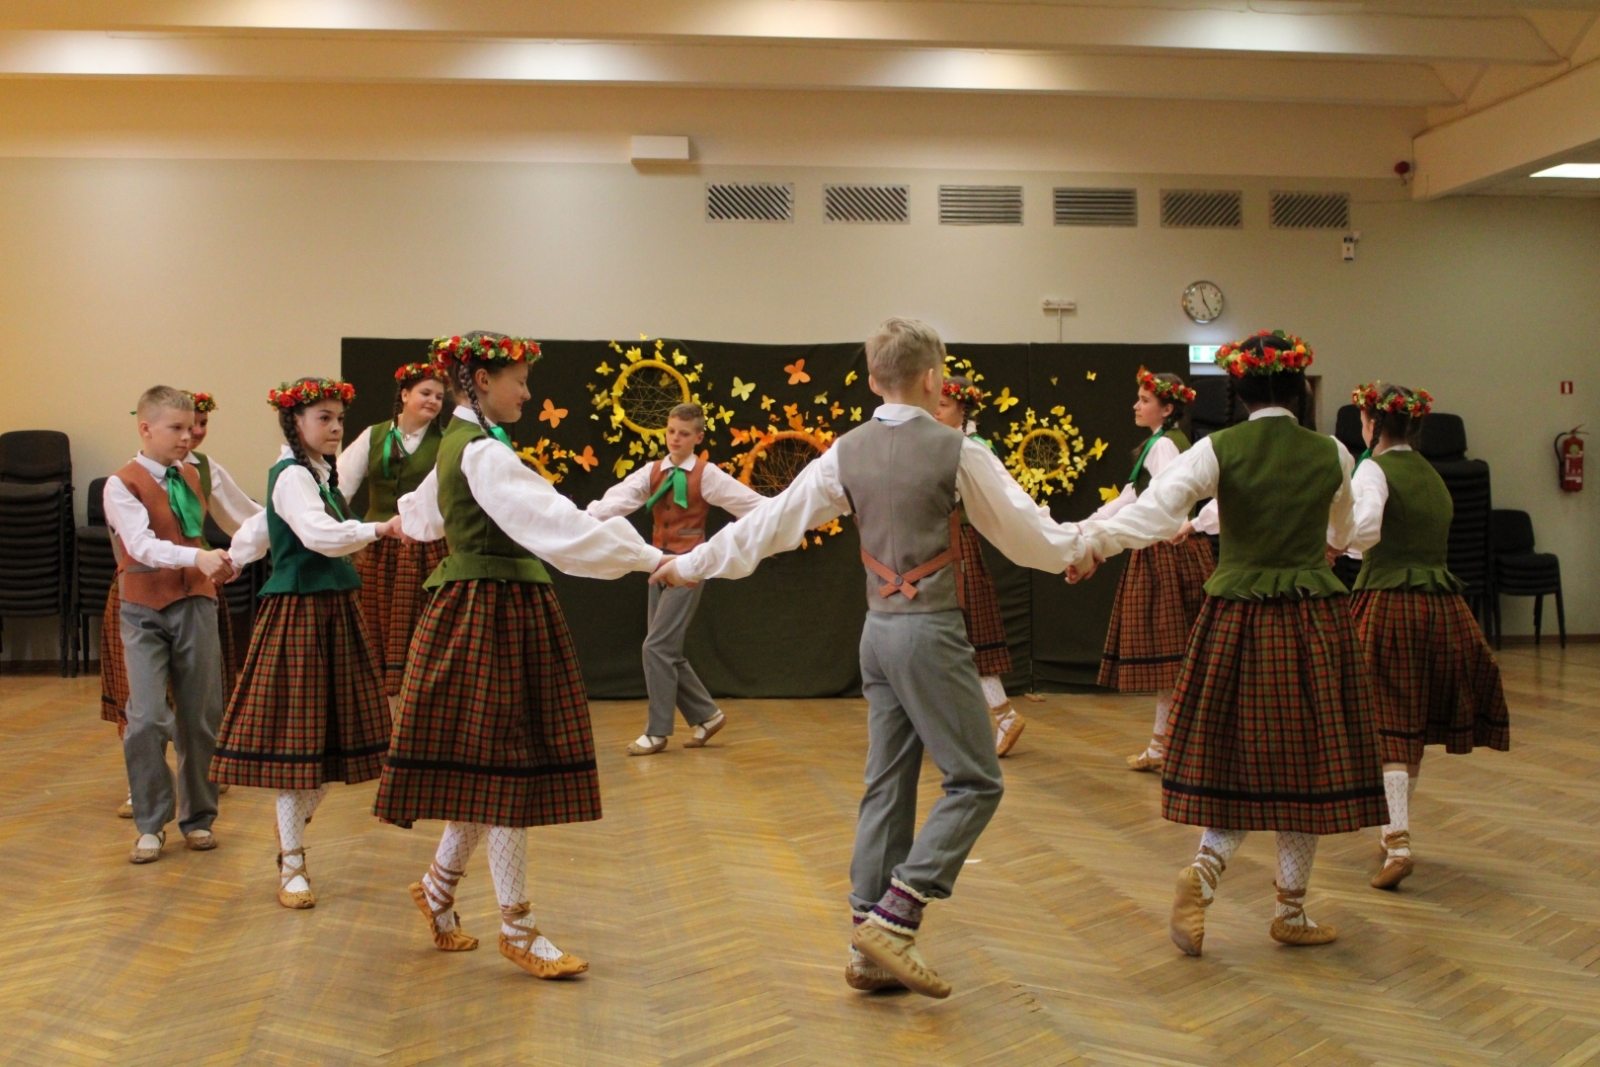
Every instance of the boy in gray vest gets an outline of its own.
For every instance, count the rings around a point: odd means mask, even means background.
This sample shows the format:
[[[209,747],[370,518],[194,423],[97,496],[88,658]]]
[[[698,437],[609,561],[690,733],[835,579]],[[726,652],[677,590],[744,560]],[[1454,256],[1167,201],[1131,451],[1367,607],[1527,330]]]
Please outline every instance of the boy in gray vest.
[[[670,585],[749,575],[767,555],[797,547],[808,530],[844,514],[854,514],[859,529],[869,608],[860,645],[863,691],[869,705],[869,749],[851,873],[855,930],[845,979],[855,989],[872,990],[902,985],[930,997],[948,997],[952,987],[924,962],[914,940],[927,902],[949,897],[964,861],[999,804],[1003,785],[990,718],[958,600],[960,506],[983,536],[1015,563],[1057,573],[1089,559],[1076,526],[1056,524],[1033,503],[989,449],[935,420],[946,350],[935,330],[915,320],[889,318],[865,343],[871,389],[885,400],[870,421],[842,436],[786,489],[684,556],[667,559],[651,580]],[[915,825],[918,777],[925,748],[943,774],[943,792],[919,833]]]

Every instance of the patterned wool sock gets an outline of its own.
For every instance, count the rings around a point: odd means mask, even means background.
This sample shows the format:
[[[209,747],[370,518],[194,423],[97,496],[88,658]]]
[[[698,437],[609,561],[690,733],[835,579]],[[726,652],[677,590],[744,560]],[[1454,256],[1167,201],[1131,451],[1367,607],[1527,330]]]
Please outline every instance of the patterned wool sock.
[[[877,904],[873,907],[867,920],[900,935],[914,937],[921,924],[923,911],[929,899],[897,879],[891,879],[891,886]]]
[[[1206,828],[1203,832],[1197,856],[1191,865],[1199,870],[1202,898],[1207,901],[1213,899],[1218,882],[1228,862],[1247,836],[1248,831],[1242,830]]]
[[[1282,890],[1302,893],[1307,888],[1319,838],[1312,834],[1289,831],[1277,831],[1278,871],[1277,885]],[[1276,915],[1288,925],[1317,926],[1306,915],[1299,903],[1286,904],[1281,901],[1277,905]]]
[[[459,878],[463,876],[471,856],[489,827],[482,824],[457,822],[447,822],[434,859],[436,867]],[[449,907],[453,900],[455,888],[437,879],[432,868],[421,880],[426,894],[436,910]],[[453,908],[438,916],[436,922],[439,930],[445,933],[456,928],[456,920]]]
[[[277,798],[276,809],[280,850],[284,855],[283,866],[285,870],[298,869],[304,872],[305,866],[303,853],[291,857],[287,854],[304,847],[304,831],[306,823],[326,795],[329,786],[325,785],[309,790],[281,790]],[[298,873],[283,888],[292,893],[310,889],[307,880]]]
[[[1382,773],[1390,817],[1390,822],[1382,827],[1384,842],[1390,856],[1410,856],[1409,831],[1409,783],[1414,782],[1404,769],[1386,770]],[[1406,833],[1406,837],[1398,840],[1395,846],[1390,846],[1391,834]]]
[[[529,906],[526,885],[527,857],[527,828],[492,826],[487,829],[490,867],[502,916],[501,935],[516,938],[537,925],[532,911],[521,911]],[[558,959],[564,954],[542,935],[534,940],[531,950],[534,956],[549,960]]]

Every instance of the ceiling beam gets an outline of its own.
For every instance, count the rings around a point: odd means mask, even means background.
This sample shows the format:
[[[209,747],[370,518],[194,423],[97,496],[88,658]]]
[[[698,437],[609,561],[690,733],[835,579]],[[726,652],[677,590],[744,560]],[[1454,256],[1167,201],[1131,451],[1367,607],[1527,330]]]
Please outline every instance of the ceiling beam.
[[[1469,191],[1506,179],[1524,177],[1563,156],[1600,142],[1600,61],[1595,61],[1528,91],[1470,115],[1425,131],[1414,140],[1416,175],[1413,186],[1415,198],[1425,199]]]
[[[1512,15],[1407,14],[1316,8],[1306,11],[1256,10],[1245,7],[1122,6],[944,0],[591,0],[207,0],[0,0],[0,28],[247,33],[287,32],[404,34],[559,39],[619,39],[834,42],[1101,51],[1216,52],[1333,58],[1545,64],[1562,59],[1527,19]]]

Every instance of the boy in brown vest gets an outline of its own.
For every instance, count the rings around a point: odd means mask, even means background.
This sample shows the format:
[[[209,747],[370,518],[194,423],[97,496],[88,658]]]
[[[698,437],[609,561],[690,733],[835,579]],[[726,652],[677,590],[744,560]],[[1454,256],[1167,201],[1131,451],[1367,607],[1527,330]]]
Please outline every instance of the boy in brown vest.
[[[631,513],[642,507],[651,508],[654,525],[652,544],[668,553],[683,554],[705,541],[705,525],[711,506],[720,507],[739,518],[766,499],[714,465],[697,458],[694,451],[704,439],[705,419],[701,405],[687,402],[672,409],[665,432],[668,456],[635,472],[588,506],[588,514],[602,521]],[[645,733],[627,747],[630,756],[652,755],[663,751],[673,730],[675,705],[693,731],[684,748],[702,747],[727,721],[683,654],[684,640],[704,588],[703,584],[674,588],[651,584],[648,596],[648,635],[642,648],[650,715]]]
[[[120,625],[129,687],[124,752],[138,838],[129,860],[135,864],[158,860],[165,838],[164,827],[176,814],[188,848],[203,851],[217,846],[210,828],[217,812],[217,790],[207,777],[223,710],[222,665],[216,613],[217,585],[235,575],[227,552],[206,549],[201,535],[207,507],[196,467],[186,462],[192,443],[193,403],[184,392],[158,385],[142,394],[136,411],[143,449],[105,483],[104,504],[119,567]],[[182,784],[176,784],[165,760],[168,741],[174,741]],[[167,702],[169,677],[173,701]]]
[[[859,526],[869,608],[860,645],[863,691],[869,704],[866,779],[851,870],[855,931],[845,980],[856,990],[903,986],[928,996],[946,997],[952,988],[922,960],[915,938],[927,901],[948,897],[969,853],[997,807],[1004,789],[991,722],[958,599],[961,506],[977,531],[1017,564],[1057,573],[1088,558],[1076,526],[1053,523],[1006,472],[992,451],[933,418],[942,394],[943,343],[931,327],[897,317],[882,324],[865,345],[872,390],[884,399],[872,420],[842,436],[787,488],[686,556],[665,560],[651,581],[671,584],[750,574],[765,555],[797,547],[807,530],[850,512]],[[924,749],[943,773],[943,791],[919,833],[915,827],[917,786]]]

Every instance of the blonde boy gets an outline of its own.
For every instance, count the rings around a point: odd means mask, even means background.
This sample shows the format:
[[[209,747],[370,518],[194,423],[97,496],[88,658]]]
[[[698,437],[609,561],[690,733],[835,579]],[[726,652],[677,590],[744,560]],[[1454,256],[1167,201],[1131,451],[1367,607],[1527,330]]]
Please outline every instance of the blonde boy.
[[[165,840],[164,826],[176,816],[188,849],[203,851],[217,846],[211,827],[217,813],[217,790],[207,777],[224,703],[216,611],[217,584],[234,576],[227,552],[206,549],[201,535],[207,509],[197,470],[186,461],[192,445],[193,404],[186,393],[158,385],[140,396],[137,413],[142,450],[105,483],[104,504],[119,567],[120,625],[129,685],[124,753],[138,838],[129,858],[135,864],[158,860]],[[168,742],[175,743],[181,786],[176,783],[165,759]],[[173,703],[166,701],[170,679]]]
[[[976,530],[1016,563],[1056,573],[1085,559],[1086,547],[1075,526],[1052,523],[1006,472],[990,450],[933,418],[942,394],[943,344],[935,330],[915,320],[890,318],[865,343],[872,390],[884,399],[872,420],[842,436],[785,490],[683,557],[666,560],[651,580],[671,584],[749,574],[765,555],[796,547],[810,528],[851,512],[859,528],[869,607],[860,646],[863,690],[869,704],[866,792],[861,803],[851,870],[855,930],[845,980],[855,989],[875,989],[901,985],[928,996],[947,997],[952,987],[922,960],[915,941],[925,904],[949,896],[963,863],[1000,802],[1003,786],[988,706],[981,688],[957,595],[961,504]],[[943,773],[943,791],[919,833],[915,825],[917,784],[924,749]]]

